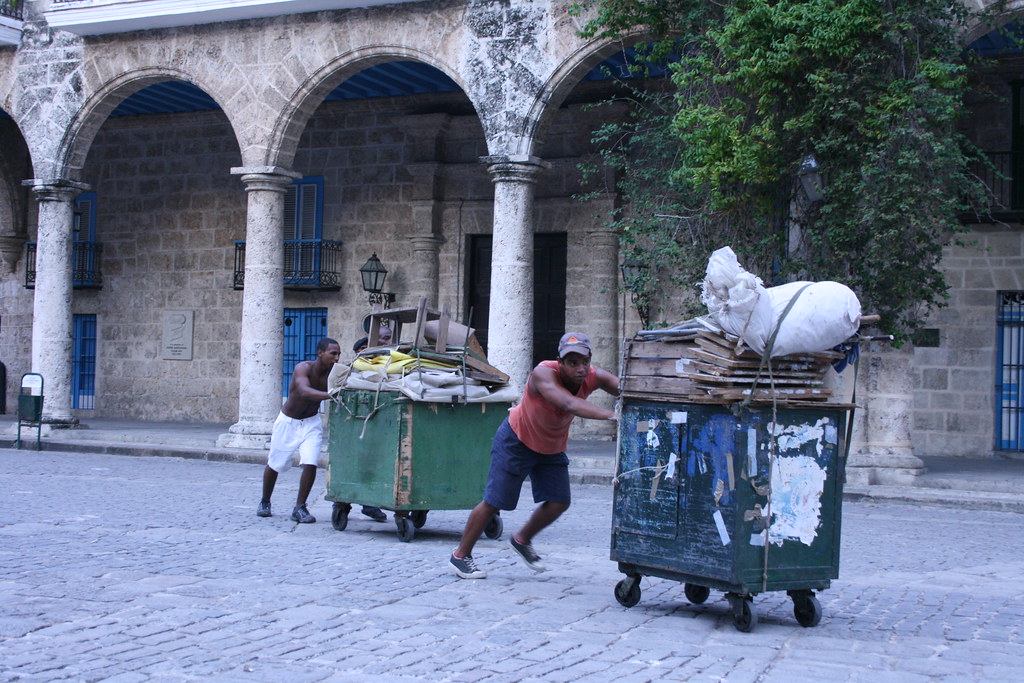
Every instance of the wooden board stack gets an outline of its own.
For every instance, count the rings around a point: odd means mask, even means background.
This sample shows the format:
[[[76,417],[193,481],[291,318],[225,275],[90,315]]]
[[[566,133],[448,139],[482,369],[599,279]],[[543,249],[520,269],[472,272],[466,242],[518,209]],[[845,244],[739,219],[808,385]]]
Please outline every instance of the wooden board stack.
[[[843,358],[844,354],[836,352],[803,353],[777,357],[763,363],[760,356],[742,347],[738,338],[718,331],[699,329],[676,335],[662,335],[657,341],[627,340],[624,352],[621,392],[623,396],[652,400],[726,404],[750,399],[753,404],[774,403],[787,406],[816,405],[830,401],[832,393],[825,385],[825,376],[834,360]]]

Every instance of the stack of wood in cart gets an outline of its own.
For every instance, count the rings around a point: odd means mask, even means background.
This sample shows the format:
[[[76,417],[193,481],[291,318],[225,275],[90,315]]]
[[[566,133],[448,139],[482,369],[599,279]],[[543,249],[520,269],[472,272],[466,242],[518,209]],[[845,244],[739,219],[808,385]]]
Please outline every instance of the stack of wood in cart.
[[[724,404],[748,400],[756,404],[772,403],[783,406],[817,405],[835,400],[826,379],[833,363],[846,357],[845,351],[826,351],[810,353],[798,353],[766,359],[746,348],[741,339],[699,319],[694,319],[664,330],[642,330],[632,339],[625,342],[620,393],[626,397],[656,400]],[[863,324],[876,321],[878,316],[864,316]]]

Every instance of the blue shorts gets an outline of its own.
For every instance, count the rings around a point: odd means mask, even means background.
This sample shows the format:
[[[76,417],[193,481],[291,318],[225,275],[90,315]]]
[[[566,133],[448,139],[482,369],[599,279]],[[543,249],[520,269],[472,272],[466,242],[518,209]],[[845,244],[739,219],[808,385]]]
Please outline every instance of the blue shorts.
[[[490,468],[483,501],[502,510],[512,510],[516,509],[524,480],[529,476],[533,493],[534,502],[554,502],[567,504],[571,502],[567,455],[563,452],[551,455],[537,453],[521,442],[512,429],[506,417],[496,433],[492,444]]]

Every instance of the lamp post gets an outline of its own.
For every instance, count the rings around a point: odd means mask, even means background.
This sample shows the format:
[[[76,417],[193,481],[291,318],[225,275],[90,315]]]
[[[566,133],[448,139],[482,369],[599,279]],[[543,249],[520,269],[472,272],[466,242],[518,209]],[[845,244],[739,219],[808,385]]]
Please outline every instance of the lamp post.
[[[383,292],[384,283],[388,272],[374,252],[364,265],[359,269],[363,290],[368,292],[370,305],[382,304],[386,309],[395,298],[394,293],[387,293]]]
[[[628,257],[620,266],[624,285],[630,293],[632,302],[638,314],[643,328],[647,329],[649,322],[650,302],[648,296],[642,293],[643,284],[650,269],[649,265]]]

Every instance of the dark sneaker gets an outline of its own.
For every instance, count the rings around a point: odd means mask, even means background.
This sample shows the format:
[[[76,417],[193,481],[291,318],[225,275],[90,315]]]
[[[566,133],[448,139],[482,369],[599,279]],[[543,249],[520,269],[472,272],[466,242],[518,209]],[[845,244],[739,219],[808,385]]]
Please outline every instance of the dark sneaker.
[[[269,500],[261,500],[258,506],[256,514],[260,517],[272,517],[271,509],[271,505]]]
[[[514,534],[510,539],[511,546],[520,556],[529,567],[535,571],[540,572],[545,571],[546,568],[538,554],[534,550],[531,544],[526,544],[518,542]]]
[[[387,515],[378,507],[364,505],[361,510],[362,514],[378,522],[385,522],[387,519]]]
[[[315,517],[310,514],[307,509],[306,504],[294,507],[291,517],[292,520],[299,523],[313,523],[316,521]]]
[[[453,553],[450,558],[450,564],[454,571],[460,578],[469,579],[485,579],[487,575],[485,571],[481,570],[476,566],[472,556],[468,555],[462,558],[457,558]]]

